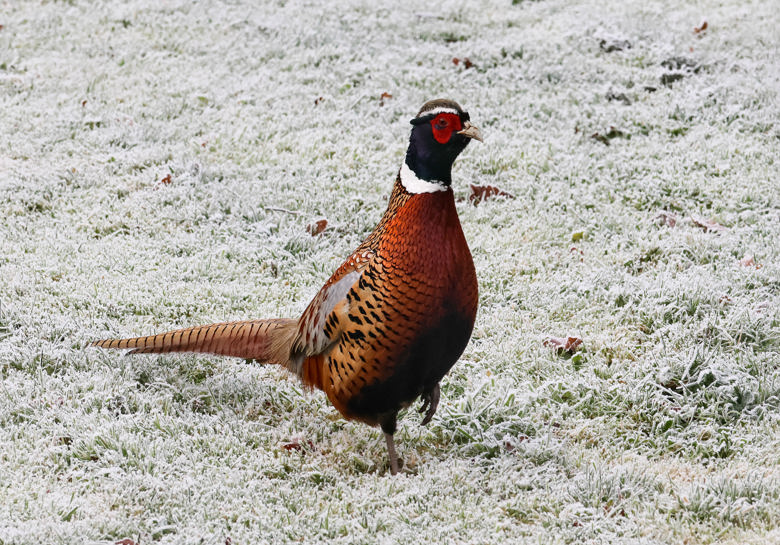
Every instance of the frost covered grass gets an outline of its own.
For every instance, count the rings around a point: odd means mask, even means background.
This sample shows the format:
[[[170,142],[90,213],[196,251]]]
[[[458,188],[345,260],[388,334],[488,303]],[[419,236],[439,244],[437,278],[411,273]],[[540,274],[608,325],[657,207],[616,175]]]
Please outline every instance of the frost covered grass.
[[[122,539],[166,543],[738,543],[780,542],[780,250],[780,63],[777,8],[772,2],[569,2],[561,0],[444,3],[306,2],[76,1],[2,3],[0,22],[0,544],[113,542]],[[280,370],[214,357],[124,357],[84,347],[97,337],[145,334],[187,325],[254,317],[295,316],[380,217],[405,148],[410,119],[424,101],[441,95],[459,100],[482,129],[487,143],[470,146],[455,166],[457,204],[480,278],[481,304],[473,340],[442,386],[442,404],[429,427],[410,409],[396,436],[405,471],[391,479],[381,432],[342,420],[321,394],[306,392]],[[516,196],[469,204],[467,183],[494,184]],[[583,350],[562,358],[543,345],[547,336],[581,336]],[[324,216],[330,225],[321,236],[310,237],[305,226]]]

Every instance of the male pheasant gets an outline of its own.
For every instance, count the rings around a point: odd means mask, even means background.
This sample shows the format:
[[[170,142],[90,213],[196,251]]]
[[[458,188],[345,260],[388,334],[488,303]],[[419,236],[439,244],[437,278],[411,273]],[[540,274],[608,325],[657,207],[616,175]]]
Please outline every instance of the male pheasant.
[[[129,353],[201,352],[238,357],[281,365],[299,377],[305,385],[323,390],[336,409],[346,418],[380,426],[385,435],[392,475],[397,473],[399,465],[393,439],[399,411],[421,397],[426,414],[421,424],[428,424],[437,409],[440,393],[439,382],[464,351],[473,329],[478,303],[478,287],[473,261],[458,218],[451,186],[451,169],[454,161],[472,139],[482,140],[479,129],[470,123],[468,114],[455,101],[440,99],[427,102],[413,120],[409,146],[392,191],[388,207],[377,227],[328,280],[298,319],[270,319],[219,323],[129,339],[97,341],[92,345],[105,348],[130,349]]]

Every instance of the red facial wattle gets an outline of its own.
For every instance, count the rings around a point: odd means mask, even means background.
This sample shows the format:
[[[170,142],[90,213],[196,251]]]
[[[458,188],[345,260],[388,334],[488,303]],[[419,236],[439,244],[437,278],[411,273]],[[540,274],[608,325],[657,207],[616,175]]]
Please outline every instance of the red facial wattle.
[[[441,144],[445,144],[450,140],[452,133],[462,130],[462,126],[460,118],[458,115],[451,113],[441,113],[431,120],[431,124],[435,140]]]

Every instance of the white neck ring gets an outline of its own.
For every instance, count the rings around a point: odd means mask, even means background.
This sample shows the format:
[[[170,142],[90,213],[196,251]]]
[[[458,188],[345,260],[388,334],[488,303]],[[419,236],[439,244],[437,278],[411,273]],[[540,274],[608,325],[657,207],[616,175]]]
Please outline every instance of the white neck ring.
[[[419,178],[408,166],[405,161],[400,168],[400,180],[406,191],[412,194],[427,193],[431,193],[441,191],[446,191],[451,188],[443,182],[439,181],[427,181]]]

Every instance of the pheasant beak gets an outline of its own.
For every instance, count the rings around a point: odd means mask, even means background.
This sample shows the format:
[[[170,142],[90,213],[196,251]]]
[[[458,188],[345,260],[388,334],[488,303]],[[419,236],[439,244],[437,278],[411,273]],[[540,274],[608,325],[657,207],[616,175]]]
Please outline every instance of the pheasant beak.
[[[457,132],[457,133],[476,140],[483,142],[483,141],[480,129],[474,125],[469,122],[471,121],[465,121],[463,124],[463,129]]]

